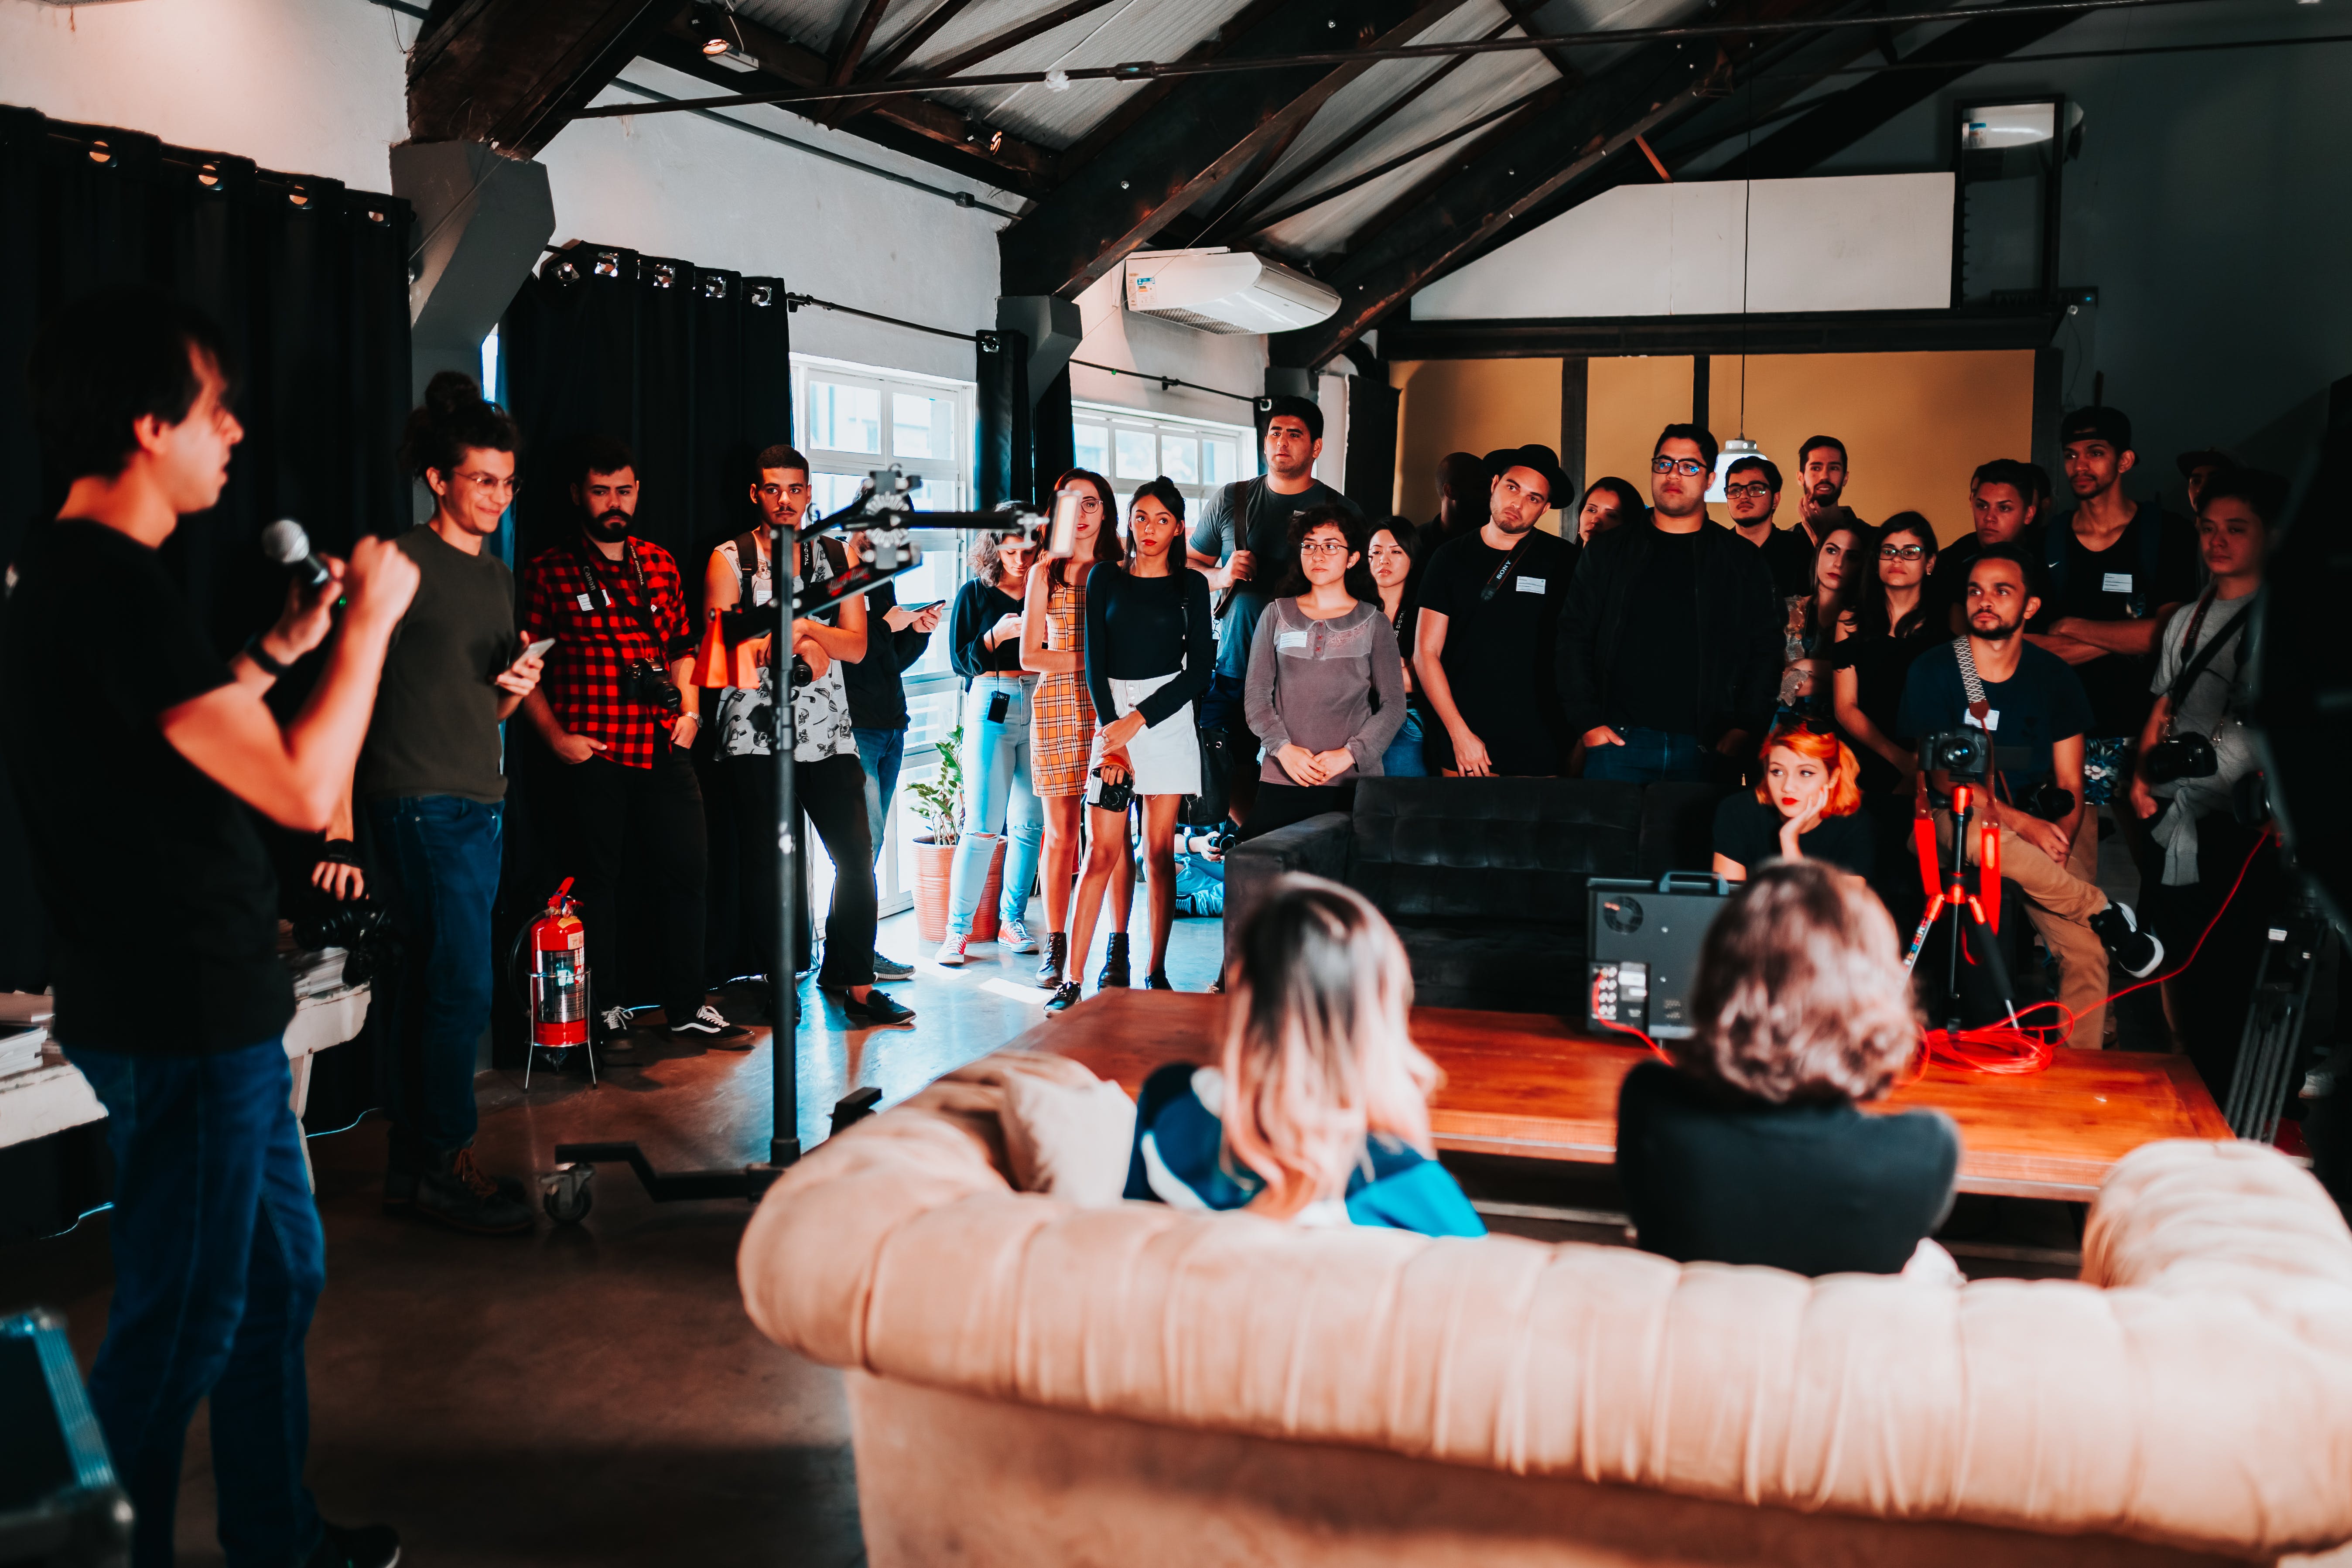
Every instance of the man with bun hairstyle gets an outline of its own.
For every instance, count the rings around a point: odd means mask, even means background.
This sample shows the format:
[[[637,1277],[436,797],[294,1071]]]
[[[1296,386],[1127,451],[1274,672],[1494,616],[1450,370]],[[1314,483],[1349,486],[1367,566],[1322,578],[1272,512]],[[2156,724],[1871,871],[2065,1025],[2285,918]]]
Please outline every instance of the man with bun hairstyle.
[[[406,424],[400,460],[434,495],[436,511],[394,542],[419,570],[419,590],[394,632],[352,791],[369,820],[375,885],[401,936],[401,973],[383,990],[394,1052],[383,1204],[464,1232],[528,1234],[533,1223],[520,1180],[489,1178],[474,1162],[476,1044],[489,1019],[493,991],[492,908],[499,881],[505,788],[500,725],[537,687],[542,667],[516,632],[512,573],[484,543],[496,535],[515,492],[517,424],[461,372],[438,373]],[[361,890],[361,869],[332,856],[320,861],[313,881],[344,898]],[[352,809],[347,801],[330,841],[350,837]]]

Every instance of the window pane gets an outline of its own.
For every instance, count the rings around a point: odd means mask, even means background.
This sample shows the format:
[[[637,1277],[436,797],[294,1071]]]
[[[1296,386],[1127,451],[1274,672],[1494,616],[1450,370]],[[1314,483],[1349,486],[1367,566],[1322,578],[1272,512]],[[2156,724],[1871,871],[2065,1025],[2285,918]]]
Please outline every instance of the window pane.
[[[820,448],[880,455],[880,395],[877,389],[847,385],[811,378],[808,386],[808,423],[810,444]]]
[[[1147,479],[1157,476],[1156,442],[1152,432],[1124,429],[1114,431],[1117,467],[1116,478]]]
[[[812,511],[819,518],[831,515],[855,501],[865,481],[865,477],[820,472],[812,475]]]
[[[893,456],[899,458],[950,458],[948,412],[953,407],[952,400],[902,392],[893,394]]]
[[[1109,432],[1105,426],[1082,424],[1075,426],[1074,451],[1076,466],[1099,474],[1108,471],[1109,465]]]
[[[935,744],[940,738],[954,731],[961,721],[961,682],[951,682],[935,690],[908,694],[909,728],[906,742],[908,752]],[[906,780],[902,778],[898,795],[904,798]]]
[[[1238,443],[1227,439],[1209,438],[1202,443],[1204,460],[1201,482],[1214,486],[1234,483],[1240,479],[1238,457],[1239,449]]]
[[[892,580],[898,604],[911,608],[951,598],[965,576],[964,555],[971,535],[949,531],[917,530],[913,538],[922,555],[919,565]],[[949,629],[943,606],[941,623],[929,640],[920,658],[904,673],[909,682],[920,674],[950,671]]]
[[[1164,474],[1181,485],[1194,484],[1198,479],[1198,442],[1195,438],[1170,434],[1160,437],[1160,453]]]

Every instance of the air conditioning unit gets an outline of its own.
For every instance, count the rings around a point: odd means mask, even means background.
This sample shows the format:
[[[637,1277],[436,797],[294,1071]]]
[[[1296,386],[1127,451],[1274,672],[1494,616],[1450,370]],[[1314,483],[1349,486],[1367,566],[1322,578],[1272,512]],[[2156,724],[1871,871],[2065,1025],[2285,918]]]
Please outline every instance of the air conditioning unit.
[[[1125,302],[1128,310],[1219,334],[1272,333],[1310,326],[1331,316],[1341,303],[1338,290],[1293,268],[1252,253],[1213,248],[1133,253],[1125,261]]]

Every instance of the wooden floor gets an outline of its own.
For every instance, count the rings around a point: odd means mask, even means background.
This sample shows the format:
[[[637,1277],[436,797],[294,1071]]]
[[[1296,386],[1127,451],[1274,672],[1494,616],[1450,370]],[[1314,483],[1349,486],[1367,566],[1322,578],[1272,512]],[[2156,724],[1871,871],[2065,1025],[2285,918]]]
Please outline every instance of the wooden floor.
[[[1929,1107],[1949,1113],[1961,1128],[1965,1153],[1958,1186],[1968,1193],[2088,1202],[2116,1160],[2142,1143],[2167,1138],[2227,1139],[2228,1126],[2185,1057],[2061,1049],[2049,1070],[2027,1077],[1994,1077],[1937,1067],[1872,1110],[1896,1111]],[[1436,1143],[1444,1150],[1588,1163],[1613,1161],[1616,1097],[1622,1076],[1648,1054],[1643,1047],[1580,1035],[1555,1016],[1417,1007],[1412,1016],[1414,1038],[1447,1075],[1430,1115]],[[1017,1045],[1068,1055],[1134,1091],[1155,1067],[1169,1061],[1213,1059],[1223,999],[1198,994],[1115,992],[1097,996],[1023,1035]]]

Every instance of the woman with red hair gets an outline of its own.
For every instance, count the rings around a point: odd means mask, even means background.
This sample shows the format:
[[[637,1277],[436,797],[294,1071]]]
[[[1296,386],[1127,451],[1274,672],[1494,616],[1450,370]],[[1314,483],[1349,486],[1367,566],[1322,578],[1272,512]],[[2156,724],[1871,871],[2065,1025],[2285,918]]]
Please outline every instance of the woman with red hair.
[[[1714,826],[1714,873],[1732,880],[1745,880],[1760,864],[1772,859],[1818,859],[1868,879],[1874,865],[1873,836],[1868,825],[1856,815],[1862,803],[1856,754],[1836,734],[1813,728],[1810,722],[1789,722],[1771,732],[1764,746],[1765,777],[1753,793],[1738,793],[1720,803]]]

